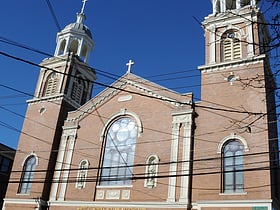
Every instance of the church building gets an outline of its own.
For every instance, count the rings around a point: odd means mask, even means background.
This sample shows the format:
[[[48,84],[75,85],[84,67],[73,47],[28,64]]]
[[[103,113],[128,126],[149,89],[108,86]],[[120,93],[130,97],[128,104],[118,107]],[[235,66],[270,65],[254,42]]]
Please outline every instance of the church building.
[[[90,30],[85,24],[84,4],[75,22],[68,25],[57,34],[57,43],[54,56],[43,60],[33,99],[27,100],[28,106],[3,206],[4,210],[26,209],[51,210],[138,210],[267,210],[280,210],[280,183],[278,153],[278,140],[274,92],[276,85],[269,63],[269,49],[270,35],[262,13],[258,7],[260,0],[212,0],[213,10],[202,22],[205,39],[205,64],[197,67],[201,74],[201,102],[193,101],[193,93],[181,94],[140,77],[130,71],[132,60],[128,64],[128,72],[96,96],[91,98],[96,78],[95,70],[87,64],[94,43]]]

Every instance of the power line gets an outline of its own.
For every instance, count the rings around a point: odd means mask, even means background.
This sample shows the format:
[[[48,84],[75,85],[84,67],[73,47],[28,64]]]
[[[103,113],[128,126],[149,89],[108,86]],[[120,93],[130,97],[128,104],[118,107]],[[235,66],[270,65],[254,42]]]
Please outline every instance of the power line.
[[[31,51],[36,53],[50,57],[54,56],[50,54],[34,48],[20,43],[4,37],[2,36],[0,36],[0,42],[1,42],[15,46]]]
[[[52,57],[52,55],[48,53],[43,52],[39,50],[35,49],[11,40],[7,38],[1,37],[0,38],[1,39],[0,41],[8,43],[15,46],[30,50],[34,52],[35,52]],[[93,69],[86,65],[80,64],[81,65],[85,66],[90,69],[97,71],[101,76],[104,76],[111,79],[116,80],[121,77],[121,76],[103,71],[99,69],[95,68]],[[151,78],[164,76],[169,75],[179,74],[192,71],[198,71],[194,69],[189,69],[191,70],[185,70],[174,72],[167,73],[165,74],[161,74],[149,76],[146,78]],[[190,75],[188,76],[171,78],[154,80],[154,82],[158,82],[160,81],[180,79],[185,78],[197,77],[200,76],[196,74],[194,75]],[[182,87],[174,87],[171,89],[180,89],[190,87],[195,87],[193,86],[184,86]],[[62,60],[66,61],[66,59],[59,57]],[[230,70],[229,70],[225,72],[230,72]],[[202,85],[198,85],[196,86],[200,86]]]
[[[165,175],[159,175],[153,177],[155,178],[168,178],[173,177],[194,176],[203,176],[217,174],[235,173],[238,172],[249,172],[265,170],[279,170],[279,168],[274,166],[265,166],[261,167],[257,166],[259,167],[254,167],[243,169],[234,170],[222,171],[221,170],[208,172],[186,173],[177,174],[173,175],[169,174]],[[8,183],[68,183],[72,183],[77,181],[77,177],[76,176],[71,178],[71,177],[66,180],[62,179],[57,180],[55,179],[49,180],[43,179],[45,180],[38,180],[40,179],[30,181],[18,180],[9,180]],[[133,177],[124,177],[122,178],[121,176],[117,178],[108,177],[108,181],[130,180],[132,180],[146,179],[146,173],[138,173]],[[100,176],[93,177],[92,175],[91,177],[86,179],[86,182],[95,182],[99,181]],[[79,171],[79,169],[61,169],[64,170],[75,171]],[[30,170],[26,172],[41,172],[37,170],[32,171]],[[157,173],[161,173],[165,174],[170,172],[160,172],[160,171]],[[89,167],[88,170],[92,170]],[[4,181],[4,183],[7,183],[7,182]]]
[[[34,49],[30,47],[26,47],[25,45],[17,43],[17,42],[10,40],[6,38],[2,37],[2,39],[8,41],[8,43],[16,46],[25,48],[26,49],[32,50],[32,51],[40,53],[46,55],[51,56],[53,55],[48,54],[38,50]],[[101,76],[104,76],[109,78],[115,80],[121,76],[119,76],[114,74],[108,73],[99,69],[97,69],[95,68],[94,70],[98,71]],[[155,80],[155,82],[168,80],[168,81],[176,79],[182,79],[182,77],[174,77],[176,78],[161,79]],[[193,85],[191,86],[173,87],[172,89],[192,88],[195,86],[195,85]],[[189,76],[185,76],[184,78],[198,77],[200,75],[191,75]],[[181,71],[175,72],[175,74],[184,72],[193,71],[195,70],[183,70],[185,71]],[[93,70],[93,69],[86,65],[82,64],[79,65],[87,66],[85,67]],[[65,60],[65,59],[60,57],[61,60]],[[165,74],[159,74],[159,76],[161,76]],[[200,84],[198,85],[196,85],[198,87],[202,85]],[[169,73],[165,75],[170,75],[171,73]],[[156,77],[156,75],[152,76],[150,77]],[[174,74],[172,71],[172,76]],[[208,84],[203,84],[206,85]],[[143,83],[145,83],[144,81]]]
[[[248,114],[248,112],[246,111],[244,112]],[[203,108],[205,108],[204,106]]]
[[[117,87],[109,85],[108,85],[94,81],[89,81],[91,80],[83,79],[86,81],[102,86],[107,88],[111,88],[116,90],[123,91],[129,93],[138,95],[163,101],[167,102],[176,103],[183,105],[187,105],[190,106],[193,105],[189,102],[181,102],[177,100],[169,98],[159,98],[155,96],[150,95],[132,91],[127,90]],[[52,71],[57,73],[76,78],[76,76],[69,74],[60,72],[54,69],[43,66],[21,58],[13,56],[3,52],[0,52],[1,55],[17,60],[18,60],[25,63]],[[202,108],[215,110],[227,112],[244,113],[249,113],[248,112],[248,111],[237,110],[235,109],[228,109],[215,107],[215,108],[209,106],[209,107],[197,104],[196,103],[196,107],[200,107]],[[253,112],[249,112],[251,115],[252,114],[264,114],[259,112],[257,113]],[[7,86],[3,85],[1,85],[7,87],[10,89],[12,89]],[[14,90],[16,89],[11,88]]]
[[[251,158],[255,158],[256,156],[260,156],[272,154],[279,154],[280,150],[276,151],[270,151],[250,153],[249,154],[235,155],[224,157],[218,156],[220,157],[214,156],[215,157],[202,158],[190,160],[170,161],[164,162],[160,162],[156,165],[161,166],[173,164],[192,163],[196,164],[196,163],[200,165],[207,161],[217,161],[218,164],[220,164],[222,159],[225,159],[234,157]],[[117,168],[124,168],[131,167],[129,168],[145,167],[149,165],[149,164],[144,163],[140,163],[138,164],[124,165],[120,166],[102,167],[89,167],[86,169],[91,170],[96,170],[104,168],[108,169]],[[41,173],[57,171],[78,171],[82,169],[78,168],[71,168],[69,169],[54,169],[46,170],[48,169],[30,170],[25,170],[28,172],[32,172]],[[265,163],[270,163],[278,160],[261,160],[263,161],[251,162],[253,163],[248,162],[241,165],[249,165]],[[12,170],[11,173],[21,173],[24,171],[22,170]],[[204,170],[204,167],[203,169],[195,168],[193,169],[196,170]],[[216,168],[220,169],[220,166]]]
[[[45,0],[48,6],[48,7],[53,19],[58,30],[59,31],[61,31],[61,28],[57,18],[54,11],[52,6],[49,0]]]

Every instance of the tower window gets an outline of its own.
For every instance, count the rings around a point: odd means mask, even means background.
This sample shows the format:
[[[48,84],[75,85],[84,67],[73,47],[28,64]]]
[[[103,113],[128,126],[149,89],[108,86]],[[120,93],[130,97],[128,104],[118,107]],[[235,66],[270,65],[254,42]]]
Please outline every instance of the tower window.
[[[226,10],[231,10],[236,9],[236,0],[226,0]]]
[[[136,122],[132,119],[127,117],[122,117],[113,122],[109,128],[106,135],[106,142],[103,159],[102,169],[101,176],[100,185],[130,185],[133,172],[133,168],[135,147],[137,132]]]
[[[36,158],[33,154],[32,156],[28,157],[24,164],[22,175],[19,188],[18,193],[23,194],[29,194],[30,192],[31,187],[34,175],[34,171],[36,166]]]
[[[59,50],[58,54],[60,55],[64,54],[64,52],[66,44],[66,40],[64,39],[60,44]]]
[[[237,33],[233,31],[229,31],[223,35],[221,40],[222,46],[221,44],[222,50],[221,48],[223,59],[221,60],[225,61],[229,61],[242,58],[241,57],[241,43],[239,38],[238,37],[238,33]]]
[[[48,77],[46,81],[46,83],[44,91],[43,96],[49,96],[53,95],[57,92],[58,78],[57,74],[55,73],[51,73]]]
[[[69,51],[75,53],[73,54],[77,54],[78,48],[78,40],[73,40],[71,43]]]
[[[213,12],[217,13],[220,13],[221,11],[221,9],[220,0],[216,0],[215,3],[215,11]]]
[[[88,49],[86,45],[85,44],[82,48],[80,58],[81,56],[81,60],[82,59],[86,58]]]
[[[77,78],[77,77],[74,79],[72,92],[71,94],[71,98],[76,102],[80,104],[82,102],[83,96],[85,90],[85,86],[83,81],[82,78]]]
[[[244,146],[238,141],[234,139],[225,143],[222,154],[223,155],[222,160],[223,158],[222,164],[223,162],[223,171],[222,175],[223,181],[223,192],[226,193],[238,193],[243,192],[244,186],[244,177],[243,169],[244,171],[243,162],[243,150]]]

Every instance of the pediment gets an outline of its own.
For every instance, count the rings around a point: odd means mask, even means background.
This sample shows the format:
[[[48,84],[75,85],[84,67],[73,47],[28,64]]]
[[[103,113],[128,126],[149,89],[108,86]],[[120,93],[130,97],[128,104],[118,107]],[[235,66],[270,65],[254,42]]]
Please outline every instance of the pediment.
[[[159,101],[163,103],[167,103],[175,108],[186,107],[184,106],[190,107],[193,101],[192,102],[193,97],[192,93],[186,94],[181,94],[166,88],[150,81],[142,78],[131,73],[127,73],[122,77],[112,84],[106,88],[100,93],[93,98],[84,105],[77,110],[69,113],[69,116],[66,121],[71,122],[78,120],[84,117],[89,114],[93,110],[101,106],[114,97],[119,94],[119,101],[123,100],[124,101],[129,100],[133,95],[137,95],[154,99]],[[120,92],[124,93],[120,95]]]

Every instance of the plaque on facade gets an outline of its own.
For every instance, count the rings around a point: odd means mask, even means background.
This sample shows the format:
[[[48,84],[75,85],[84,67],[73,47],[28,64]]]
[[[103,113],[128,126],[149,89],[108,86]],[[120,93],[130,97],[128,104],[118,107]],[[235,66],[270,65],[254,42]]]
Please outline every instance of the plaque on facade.
[[[120,199],[120,190],[108,190],[106,193],[106,199]]]

